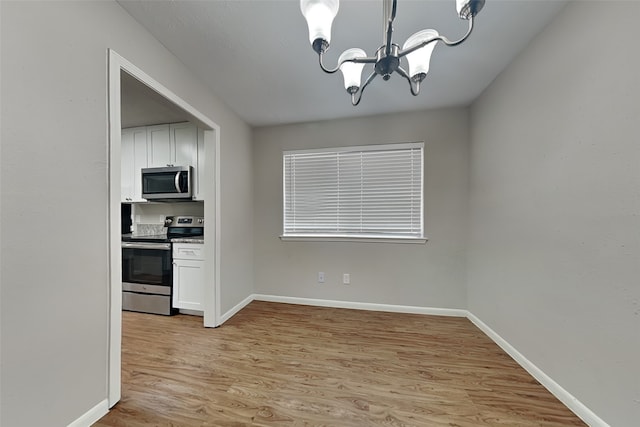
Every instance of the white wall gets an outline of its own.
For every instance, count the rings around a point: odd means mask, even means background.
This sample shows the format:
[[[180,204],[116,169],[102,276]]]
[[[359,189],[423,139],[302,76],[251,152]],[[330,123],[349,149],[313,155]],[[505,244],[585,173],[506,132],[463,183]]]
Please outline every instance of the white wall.
[[[252,246],[250,129],[193,77],[185,67],[113,1],[76,2],[1,2],[1,99],[2,105],[1,216],[1,367],[0,424],[4,426],[64,426],[107,397],[108,287],[108,221],[107,48],[112,48],[221,126],[222,272],[223,312],[252,292]]]
[[[640,248],[640,146],[638,122],[640,118],[640,57],[638,53],[637,17],[640,13],[640,2],[572,2],[473,105],[471,117],[471,185],[468,308],[552,378],[612,426],[637,426],[640,419]]]
[[[443,308],[465,308],[466,302],[464,250],[465,246],[468,191],[468,112],[465,108],[435,111],[425,111],[403,114],[259,128],[254,130],[253,161],[254,170],[255,288],[257,293],[282,296]],[[317,242],[284,242],[279,239],[282,229],[282,150],[412,141],[425,141],[425,229],[429,240],[425,245],[378,243]],[[326,272],[326,284],[316,284],[318,271]],[[351,285],[342,285],[342,273],[351,273]]]
[[[246,126],[236,129],[223,123],[217,122],[221,127],[220,136],[222,143],[220,156],[221,172],[221,277],[221,315],[225,314],[254,291],[253,276],[253,203],[251,137],[251,130]]]

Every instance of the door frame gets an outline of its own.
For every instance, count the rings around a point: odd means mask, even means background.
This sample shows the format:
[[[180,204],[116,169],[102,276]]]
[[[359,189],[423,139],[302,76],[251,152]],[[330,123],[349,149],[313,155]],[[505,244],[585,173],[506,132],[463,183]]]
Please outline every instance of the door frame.
[[[205,182],[215,184],[204,186],[204,215],[207,226],[207,237],[204,244],[205,264],[205,275],[208,279],[205,284],[204,305],[204,327],[216,327],[220,325],[220,144],[220,128],[216,123],[136,66],[111,49],[108,49],[108,131],[109,147],[108,170],[109,196],[109,225],[108,229],[109,253],[108,366],[108,403],[111,409],[121,398],[122,303],[121,228],[120,208],[121,198],[121,71],[126,72],[168,100],[191,116],[191,121],[204,130],[205,166]]]

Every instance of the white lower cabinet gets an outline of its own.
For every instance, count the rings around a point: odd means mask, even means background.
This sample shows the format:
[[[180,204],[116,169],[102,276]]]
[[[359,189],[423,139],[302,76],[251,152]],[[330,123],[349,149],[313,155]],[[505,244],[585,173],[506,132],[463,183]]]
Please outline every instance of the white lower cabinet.
[[[203,244],[181,243],[173,243],[173,308],[203,311],[204,287],[205,280],[204,271]]]

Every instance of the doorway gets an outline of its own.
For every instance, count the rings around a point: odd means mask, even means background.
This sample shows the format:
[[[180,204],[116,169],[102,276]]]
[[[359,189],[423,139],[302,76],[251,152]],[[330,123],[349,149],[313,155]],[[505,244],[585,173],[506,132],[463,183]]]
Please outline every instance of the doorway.
[[[150,76],[114,51],[109,48],[108,55],[108,73],[109,91],[108,95],[109,141],[109,279],[110,286],[108,322],[109,326],[108,365],[108,400],[110,408],[119,401],[121,396],[121,345],[122,329],[121,314],[122,310],[121,221],[121,130],[122,126],[121,73],[133,78],[159,96],[167,106],[182,114],[184,118],[204,130],[205,168],[204,181],[210,185],[204,185],[204,216],[207,227],[204,249],[206,282],[204,296],[204,327],[217,327],[220,323],[220,181],[219,177],[220,169],[220,130],[218,125]]]

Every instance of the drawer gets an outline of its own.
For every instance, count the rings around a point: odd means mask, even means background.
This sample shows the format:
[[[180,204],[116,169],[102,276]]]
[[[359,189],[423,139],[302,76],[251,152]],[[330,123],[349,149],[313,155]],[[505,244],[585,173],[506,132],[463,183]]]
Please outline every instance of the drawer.
[[[165,315],[172,315],[171,296],[145,294],[130,292],[123,292],[122,297],[122,310]]]
[[[173,258],[176,259],[200,260],[204,260],[204,246],[201,244],[173,243]]]
[[[171,286],[152,285],[135,283],[123,282],[122,287],[123,291],[127,291],[141,293],[163,295],[171,295]]]

